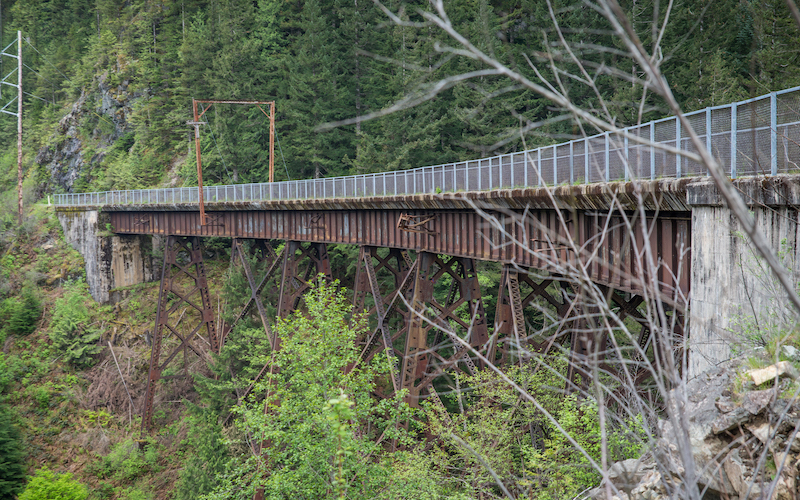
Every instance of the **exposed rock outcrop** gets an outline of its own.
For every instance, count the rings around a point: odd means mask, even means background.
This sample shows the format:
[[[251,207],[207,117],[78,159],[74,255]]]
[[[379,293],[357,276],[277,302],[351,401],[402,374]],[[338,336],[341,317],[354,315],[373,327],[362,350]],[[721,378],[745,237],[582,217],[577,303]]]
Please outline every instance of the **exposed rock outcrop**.
[[[628,460],[614,464],[607,474],[614,494],[619,500],[656,500],[686,497],[686,469],[677,446],[676,432],[688,432],[698,488],[704,498],[735,500],[767,498],[777,500],[800,500],[800,402],[781,393],[792,381],[784,380],[778,388],[744,391],[738,395],[734,390],[738,373],[733,362],[723,367],[704,373],[687,384],[687,405],[683,412],[689,427],[684,431],[675,429],[672,421],[660,421],[660,437],[653,451],[638,460]],[[606,498],[608,489],[599,486],[589,494],[592,499]]]
[[[46,168],[50,175],[50,189],[72,192],[76,181],[84,174],[85,170],[102,161],[110,147],[119,139],[129,131],[133,103],[139,98],[146,96],[145,92],[129,92],[129,81],[124,81],[118,85],[110,85],[108,72],[96,79],[96,87],[88,93],[85,89],[69,111],[59,122],[55,140],[52,144],[42,147],[37,153],[36,162]],[[90,129],[86,130],[87,121],[96,118],[97,123]],[[87,158],[87,145],[91,145],[91,151]]]

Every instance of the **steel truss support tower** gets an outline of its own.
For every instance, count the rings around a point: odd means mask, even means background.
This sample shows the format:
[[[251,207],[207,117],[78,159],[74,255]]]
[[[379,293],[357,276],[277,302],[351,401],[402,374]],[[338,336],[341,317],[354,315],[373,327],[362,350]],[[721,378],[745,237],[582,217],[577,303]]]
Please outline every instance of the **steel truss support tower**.
[[[159,380],[187,376],[188,352],[191,351],[203,360],[208,358],[207,348],[216,353],[220,349],[203,261],[199,237],[186,238],[169,235],[166,242],[155,325],[153,337],[148,380],[142,417],[142,431],[146,432],[152,424],[154,394]],[[180,353],[183,353],[183,374],[166,376],[161,375]],[[195,338],[204,332],[207,336],[208,348],[198,343]],[[166,345],[164,341],[170,332],[177,341]],[[162,360],[162,351],[166,347],[168,355]],[[179,326],[188,323],[188,328]]]

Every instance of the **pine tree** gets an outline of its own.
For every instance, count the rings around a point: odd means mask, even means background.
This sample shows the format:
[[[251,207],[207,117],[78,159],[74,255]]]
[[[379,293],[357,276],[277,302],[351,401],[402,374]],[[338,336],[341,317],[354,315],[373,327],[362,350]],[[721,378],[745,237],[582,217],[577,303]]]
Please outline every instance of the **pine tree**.
[[[0,498],[16,498],[17,494],[21,492],[25,483],[25,456],[19,431],[14,424],[10,411],[5,407],[5,403],[0,400]]]

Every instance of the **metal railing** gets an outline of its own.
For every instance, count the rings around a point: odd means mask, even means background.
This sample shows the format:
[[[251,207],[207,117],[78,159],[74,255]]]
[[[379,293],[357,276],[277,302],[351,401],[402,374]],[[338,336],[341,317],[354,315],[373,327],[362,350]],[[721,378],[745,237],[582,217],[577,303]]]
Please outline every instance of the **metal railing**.
[[[339,177],[267,183],[211,186],[204,187],[204,202],[251,202],[275,200],[348,198],[516,188],[640,179],[673,178],[708,175],[705,168],[683,156],[649,145],[655,144],[691,152],[697,152],[674,116],[617,131],[530,150],[486,158],[399,171]],[[686,115],[695,131],[705,142],[706,147],[728,171],[731,178],[756,175],[776,175],[800,170],[800,86],[732,104],[707,108]],[[189,204],[198,202],[198,187],[55,194],[55,205]]]

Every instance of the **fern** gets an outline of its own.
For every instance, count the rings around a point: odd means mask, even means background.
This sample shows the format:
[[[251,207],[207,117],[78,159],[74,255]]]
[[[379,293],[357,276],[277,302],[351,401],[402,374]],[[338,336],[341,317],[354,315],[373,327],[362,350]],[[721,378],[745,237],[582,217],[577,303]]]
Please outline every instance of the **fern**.
[[[90,311],[86,304],[90,300],[84,283],[80,281],[75,283],[68,284],[64,296],[55,302],[53,315],[48,334],[55,348],[63,353],[64,360],[78,367],[88,367],[94,362],[94,355],[100,352],[102,348],[99,342],[103,332],[92,324]]]

